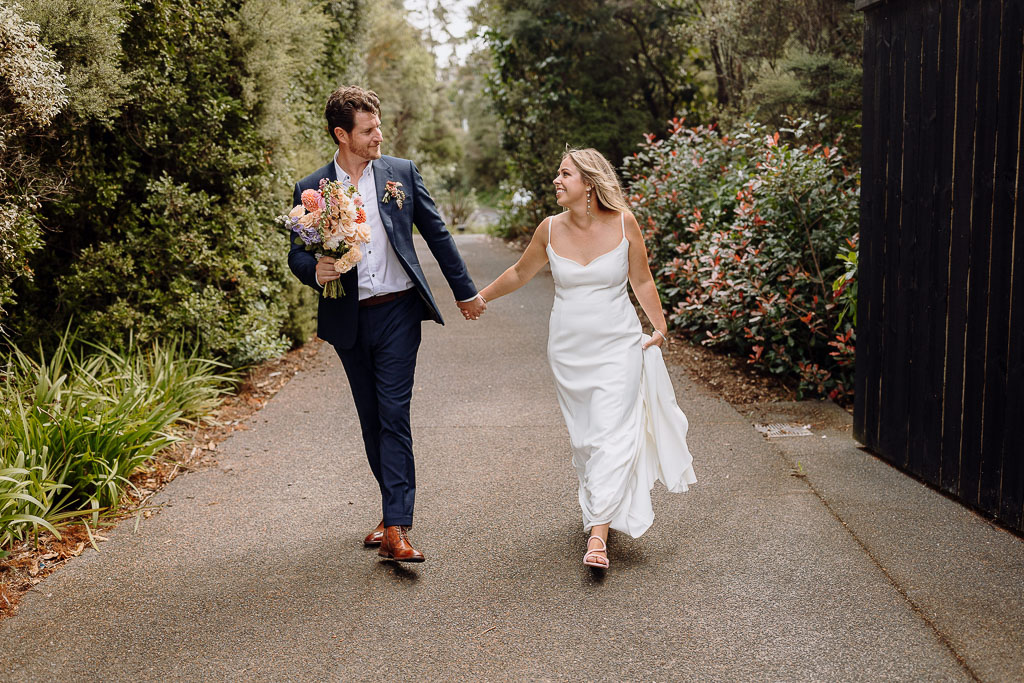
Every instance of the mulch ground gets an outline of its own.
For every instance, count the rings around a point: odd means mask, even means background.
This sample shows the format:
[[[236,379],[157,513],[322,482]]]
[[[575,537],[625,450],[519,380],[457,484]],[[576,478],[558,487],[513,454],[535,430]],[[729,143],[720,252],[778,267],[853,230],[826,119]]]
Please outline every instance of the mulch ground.
[[[154,512],[146,505],[152,496],[182,473],[197,471],[216,464],[217,444],[225,440],[234,431],[248,428],[246,422],[251,415],[261,409],[316,353],[322,342],[316,340],[283,356],[252,368],[244,377],[236,393],[227,398],[215,412],[196,427],[178,432],[181,441],[164,450],[145,467],[136,472],[131,478],[134,488],[125,493],[122,507],[117,514],[102,517],[98,526],[88,527],[81,523],[60,526],[61,539],[47,532],[40,533],[38,538],[11,547],[9,556],[0,561],[0,620],[14,615],[21,597],[49,575],[91,546],[96,547],[106,540],[102,531],[123,520],[136,517],[149,518]]]
[[[796,400],[795,385],[788,385],[779,378],[761,373],[748,364],[745,359],[727,355],[716,350],[678,337],[673,337],[672,342],[662,346],[666,362],[682,366],[693,380],[736,407],[756,403],[792,401]]]

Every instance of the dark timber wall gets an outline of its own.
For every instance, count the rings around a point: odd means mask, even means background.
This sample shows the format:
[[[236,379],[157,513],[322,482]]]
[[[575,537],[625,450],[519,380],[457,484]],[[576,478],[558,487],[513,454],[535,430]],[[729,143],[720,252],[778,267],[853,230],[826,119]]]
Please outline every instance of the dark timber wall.
[[[1024,494],[1024,163],[1022,157],[1024,46],[1024,0],[858,0],[857,7],[865,11],[864,60],[863,173],[854,437],[885,459],[1021,531]]]

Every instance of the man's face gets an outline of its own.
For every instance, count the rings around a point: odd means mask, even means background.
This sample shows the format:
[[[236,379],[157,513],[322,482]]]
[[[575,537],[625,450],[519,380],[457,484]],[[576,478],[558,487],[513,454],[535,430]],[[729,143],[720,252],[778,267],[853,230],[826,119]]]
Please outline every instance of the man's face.
[[[354,118],[354,125],[351,132],[347,133],[341,128],[334,129],[338,135],[342,145],[346,146],[349,152],[358,157],[368,160],[380,159],[381,155],[381,145],[383,138],[380,127],[381,123],[380,119],[377,115],[363,111],[356,111]]]

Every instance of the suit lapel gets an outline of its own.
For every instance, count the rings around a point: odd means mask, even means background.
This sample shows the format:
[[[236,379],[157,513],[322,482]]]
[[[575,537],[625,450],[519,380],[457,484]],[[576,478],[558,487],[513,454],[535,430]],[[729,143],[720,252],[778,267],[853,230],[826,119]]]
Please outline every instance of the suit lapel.
[[[382,201],[385,195],[385,191],[386,183],[393,180],[393,171],[390,165],[382,159],[372,161],[374,172],[375,186],[377,195],[375,199],[377,201],[379,214],[389,240],[393,245],[395,244],[394,229],[391,218],[391,206],[395,203],[395,199],[391,199],[386,203]]]

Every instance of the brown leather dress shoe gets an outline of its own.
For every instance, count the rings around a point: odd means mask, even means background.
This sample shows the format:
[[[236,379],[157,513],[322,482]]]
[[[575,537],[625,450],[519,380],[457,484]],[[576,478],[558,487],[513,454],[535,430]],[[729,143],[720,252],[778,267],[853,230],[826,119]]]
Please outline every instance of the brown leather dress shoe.
[[[381,545],[384,534],[384,530],[383,523],[381,523],[364,538],[364,546],[371,547]]]
[[[421,562],[425,561],[424,555],[415,549],[409,541],[407,527],[401,526],[389,526],[384,530],[382,542],[377,555],[400,562]]]

